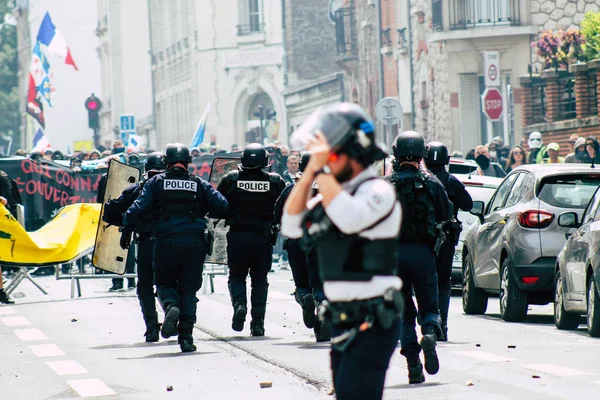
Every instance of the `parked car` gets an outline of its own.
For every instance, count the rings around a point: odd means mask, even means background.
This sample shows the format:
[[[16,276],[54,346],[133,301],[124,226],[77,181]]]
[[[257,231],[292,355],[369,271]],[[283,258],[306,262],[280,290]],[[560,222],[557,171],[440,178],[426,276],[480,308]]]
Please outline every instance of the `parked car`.
[[[522,165],[510,173],[499,186],[484,211],[483,204],[477,203],[471,213],[480,217],[465,234],[463,250],[463,286],[462,297],[463,309],[466,314],[485,314],[489,294],[499,294],[501,318],[506,321],[521,321],[525,318],[529,304],[543,305],[554,301],[554,281],[556,258],[566,241],[565,235],[570,228],[559,225],[557,216],[570,211],[581,216],[600,183],[600,172],[583,165],[573,164]]]
[[[574,231],[569,237],[557,258],[555,275],[554,316],[555,324],[558,329],[572,330],[577,329],[581,321],[581,315],[585,314],[587,318],[588,333],[593,337],[600,337],[600,298],[598,290],[600,283],[600,190],[597,190],[584,212],[580,224],[577,213],[562,213],[558,219],[558,224],[567,228],[571,228],[567,235]]]
[[[465,186],[467,191],[471,196],[474,201],[480,201],[487,204],[502,180],[501,178],[473,175],[467,175],[455,174],[454,176],[462,182]],[[478,220],[477,217],[468,212],[458,211],[458,219],[462,222],[463,228],[455,252],[452,268],[452,273],[451,277],[453,285],[462,285],[462,254],[464,237],[468,229]]]
[[[471,160],[452,158],[450,158],[448,169],[449,173],[454,174],[462,174],[466,175],[471,174],[475,174],[478,167],[477,163],[475,161]]]

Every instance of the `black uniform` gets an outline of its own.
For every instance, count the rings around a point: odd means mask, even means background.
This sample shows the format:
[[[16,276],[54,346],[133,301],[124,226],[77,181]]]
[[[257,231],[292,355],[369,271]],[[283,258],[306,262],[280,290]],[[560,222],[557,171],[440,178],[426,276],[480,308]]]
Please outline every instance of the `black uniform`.
[[[231,327],[238,332],[242,330],[247,308],[246,277],[250,273],[252,287],[251,294],[251,333],[256,336],[263,336],[268,290],[267,276],[271,266],[273,247],[273,231],[274,223],[273,214],[275,202],[287,184],[278,174],[265,172],[260,168],[244,169],[240,171],[233,171],[224,176],[217,189],[229,202],[226,224],[231,227],[227,235],[227,252],[229,271],[228,284],[235,316]]]
[[[195,351],[192,335],[193,327],[196,321],[196,293],[202,285],[202,274],[207,248],[204,237],[207,222],[204,217],[210,212],[219,213],[226,212],[228,202],[207,182],[189,173],[186,167],[191,159],[188,148],[181,144],[168,145],[165,151],[169,169],[147,181],[139,197],[125,214],[124,227],[133,229],[144,220],[145,216],[152,215],[153,227],[153,234],[156,239],[153,252],[155,276],[159,302],[165,311],[165,319],[160,334],[166,338],[174,336],[179,332],[179,341],[182,351]],[[170,154],[175,154],[175,158],[170,158]]]

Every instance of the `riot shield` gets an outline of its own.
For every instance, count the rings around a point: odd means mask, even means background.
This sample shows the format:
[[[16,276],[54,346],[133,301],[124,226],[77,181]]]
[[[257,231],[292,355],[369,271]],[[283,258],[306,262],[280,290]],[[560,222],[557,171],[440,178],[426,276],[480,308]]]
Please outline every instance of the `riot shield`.
[[[225,220],[209,219],[209,229],[214,232],[214,241],[212,254],[207,257],[205,262],[215,264],[223,264],[227,265],[227,243],[226,236],[228,229],[225,225]],[[216,188],[223,177],[229,172],[237,170],[240,162],[240,157],[218,157],[213,160],[209,179],[209,183]]]
[[[104,211],[104,204],[102,204],[100,215],[100,219],[96,235],[95,244],[92,256],[92,264],[96,267],[106,271],[118,274],[124,274],[126,266],[127,256],[128,250],[121,249],[120,242],[121,234],[117,226],[107,224],[102,219]],[[109,164],[104,202],[107,202],[120,196],[125,189],[139,181],[141,175],[139,169],[120,162],[113,159]]]

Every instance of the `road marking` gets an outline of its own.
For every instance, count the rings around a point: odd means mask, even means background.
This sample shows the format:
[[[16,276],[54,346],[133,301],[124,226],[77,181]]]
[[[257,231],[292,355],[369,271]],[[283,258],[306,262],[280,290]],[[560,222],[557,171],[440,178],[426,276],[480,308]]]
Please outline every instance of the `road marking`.
[[[28,341],[47,340],[47,337],[38,329],[25,329],[21,330],[15,330],[14,333],[23,341]]]
[[[65,354],[59,347],[53,344],[44,344],[42,345],[32,345],[28,346],[31,351],[39,358],[47,357],[51,357],[64,356]]]
[[[71,387],[74,390],[82,397],[95,397],[115,395],[116,393],[112,390],[103,382],[99,379],[84,379],[80,380],[67,380],[67,382]]]
[[[10,315],[17,314],[17,311],[11,306],[3,306],[1,307],[0,308],[0,315]]]
[[[6,325],[10,327],[31,325],[31,324],[25,317],[21,316],[16,316],[12,317],[9,317],[1,318],[2,322]]]
[[[528,365],[519,365],[520,367],[530,369],[536,371],[544,372],[550,374],[565,377],[573,376],[592,375],[591,373],[584,371],[548,364],[530,364]]]
[[[498,362],[514,361],[517,359],[501,356],[494,354],[481,351],[453,351],[452,353],[479,360],[485,361]]]
[[[59,375],[68,375],[85,374],[89,372],[78,363],[73,360],[61,360],[63,361],[47,362],[46,363],[53,371]]]

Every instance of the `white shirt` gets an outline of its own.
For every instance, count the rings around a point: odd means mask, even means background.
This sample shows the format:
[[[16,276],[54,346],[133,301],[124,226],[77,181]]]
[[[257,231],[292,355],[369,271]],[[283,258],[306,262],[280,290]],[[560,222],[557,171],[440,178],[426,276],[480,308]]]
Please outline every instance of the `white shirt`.
[[[393,186],[387,182],[380,179],[365,180],[372,177],[377,177],[376,170],[370,166],[352,179],[342,185],[344,191],[337,195],[324,210],[332,222],[344,234],[356,234],[369,240],[397,238],[399,232],[401,220],[401,209]],[[324,293],[330,301],[344,301],[359,300],[382,296],[389,288],[400,289],[401,285],[400,278],[393,276],[377,276],[366,282],[347,281],[324,282]],[[299,238],[303,236],[302,221],[306,212],[290,216],[285,208],[282,220],[281,231],[284,236],[291,238]],[[392,213],[384,220],[371,229],[365,230],[389,213],[393,209]],[[362,182],[353,196],[349,194]],[[309,208],[315,205],[317,201],[310,201]],[[315,200],[322,196],[318,195]]]

